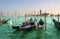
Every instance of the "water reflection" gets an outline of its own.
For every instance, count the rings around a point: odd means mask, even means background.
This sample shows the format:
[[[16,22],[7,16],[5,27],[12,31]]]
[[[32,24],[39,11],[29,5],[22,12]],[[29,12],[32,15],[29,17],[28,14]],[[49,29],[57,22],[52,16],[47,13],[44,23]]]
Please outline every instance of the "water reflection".
[[[22,30],[24,31],[17,30],[13,31],[12,34],[11,38],[14,39],[33,39],[36,33],[34,32],[37,30],[33,29],[28,29],[30,30]]]

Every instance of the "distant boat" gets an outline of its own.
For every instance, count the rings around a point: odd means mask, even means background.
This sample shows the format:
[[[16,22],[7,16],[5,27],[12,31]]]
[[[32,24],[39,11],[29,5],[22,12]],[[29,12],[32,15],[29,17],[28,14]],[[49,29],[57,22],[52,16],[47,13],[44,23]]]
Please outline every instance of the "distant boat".
[[[60,28],[60,22],[59,22],[54,19],[53,18],[54,25],[55,23],[56,28]]]

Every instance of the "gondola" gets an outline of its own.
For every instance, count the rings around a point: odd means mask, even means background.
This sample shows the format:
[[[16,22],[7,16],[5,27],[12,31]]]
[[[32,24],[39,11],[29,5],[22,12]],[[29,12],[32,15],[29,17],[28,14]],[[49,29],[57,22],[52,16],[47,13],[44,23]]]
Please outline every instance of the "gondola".
[[[0,20],[0,24],[3,24],[9,22],[7,21],[11,19],[10,18],[6,20]]]
[[[19,29],[19,26],[12,26],[12,29]]]
[[[44,22],[40,17],[40,21],[36,24],[38,24],[38,28],[43,28],[44,26],[43,27],[44,23]]]
[[[53,21],[55,25],[56,28],[60,29],[60,22],[59,22],[54,19],[53,20]]]
[[[43,28],[44,23],[43,21],[43,23],[39,22],[40,23],[42,24],[37,25],[35,25],[39,23],[35,23],[35,21],[33,25],[28,24],[23,26],[19,25],[16,26],[12,25],[12,28],[15,29],[29,29],[37,26],[37,28]],[[25,28],[28,26],[29,26],[29,28]],[[42,21],[42,20],[41,19],[41,21]]]
[[[27,26],[23,27],[17,26],[12,25],[12,29],[20,29],[25,30],[35,27],[35,25],[28,25],[31,27],[27,28],[25,27]]]
[[[29,29],[33,27],[34,27],[35,23],[33,21],[31,25],[31,23],[30,19],[29,21],[24,22],[21,24],[16,25],[12,25],[12,29]]]

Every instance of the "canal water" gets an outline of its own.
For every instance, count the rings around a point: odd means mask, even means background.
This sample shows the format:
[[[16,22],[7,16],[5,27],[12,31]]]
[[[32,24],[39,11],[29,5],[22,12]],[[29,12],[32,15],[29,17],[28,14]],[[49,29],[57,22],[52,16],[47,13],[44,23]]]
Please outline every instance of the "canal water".
[[[53,19],[59,20],[57,18],[59,17],[51,17],[53,18],[50,17],[46,17],[46,29],[45,31],[45,27],[42,29],[37,29],[35,28],[27,30],[22,30],[24,31],[20,30],[13,30],[10,25],[9,22],[12,22],[14,24],[12,25],[17,25],[23,23],[25,21],[30,19],[31,17],[24,17],[20,16],[22,17],[4,17],[1,19],[5,18],[8,19],[6,18],[10,18],[10,19],[7,23],[0,25],[0,39],[60,39],[60,30],[55,27],[53,22],[52,19],[55,18]],[[36,19],[37,19],[37,23],[40,19],[40,18],[44,20],[45,23],[44,17],[43,16],[41,17],[37,16]],[[34,17],[31,18],[35,19],[34,18]],[[44,26],[45,26],[45,25],[44,24]]]

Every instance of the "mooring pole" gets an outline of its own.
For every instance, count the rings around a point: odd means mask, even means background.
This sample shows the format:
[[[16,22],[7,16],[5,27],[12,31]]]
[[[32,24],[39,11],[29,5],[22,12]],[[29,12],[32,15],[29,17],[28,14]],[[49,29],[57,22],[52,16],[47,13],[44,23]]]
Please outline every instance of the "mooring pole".
[[[8,18],[8,14],[7,12],[7,16]]]
[[[58,23],[59,21],[59,12],[58,14]]]
[[[20,21],[19,17],[20,17],[18,13],[18,23],[20,23],[20,22],[19,19]]]
[[[1,13],[1,26],[2,24],[2,11]]]
[[[52,12],[51,14],[51,26],[52,24]]]
[[[15,23],[16,21],[16,10],[15,12]]]
[[[25,14],[25,22],[26,20],[26,12]]]
[[[45,13],[45,31],[46,29],[46,11]]]
[[[7,17],[11,18],[9,16],[9,13],[7,13]]]
[[[35,10],[33,15],[35,20],[35,26],[37,30],[37,20],[35,15],[36,13],[36,12]]]
[[[41,12],[42,12],[40,9],[40,15],[41,17]]]

